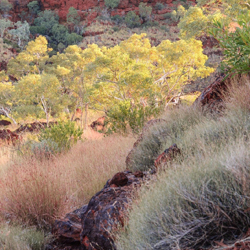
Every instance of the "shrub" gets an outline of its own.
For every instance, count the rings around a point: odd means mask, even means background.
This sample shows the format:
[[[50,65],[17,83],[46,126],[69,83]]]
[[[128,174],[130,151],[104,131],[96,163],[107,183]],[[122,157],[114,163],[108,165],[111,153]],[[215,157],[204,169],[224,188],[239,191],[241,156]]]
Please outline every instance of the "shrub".
[[[29,2],[27,6],[28,7],[30,12],[35,15],[40,11],[40,7],[38,1],[31,1],[33,2]]]
[[[79,139],[80,140],[83,133],[83,130],[75,127],[75,123],[70,121],[66,122],[67,123],[60,122],[52,127],[51,128],[47,128],[40,133],[39,140],[40,142],[45,144],[45,145],[49,146],[49,150],[56,153],[61,153],[62,151],[66,151],[70,149],[72,145],[76,143]]]
[[[38,159],[41,160],[48,159],[53,155],[54,155],[59,152],[60,152],[60,150],[57,143],[53,141],[48,139],[49,140],[42,140],[39,142],[30,142],[30,145],[26,143],[26,155],[28,153],[27,150],[29,151],[30,148],[32,154],[33,155]]]
[[[141,25],[139,16],[137,15],[136,14],[134,11],[129,11],[131,12],[128,12],[125,18],[125,22],[128,27],[131,28],[139,27]]]
[[[115,22],[116,25],[118,25],[122,24],[123,20],[124,21],[122,16],[118,15],[114,15],[116,16],[111,17],[111,20]]]
[[[155,6],[156,11],[157,10],[161,10],[164,9],[164,4],[163,4],[159,2],[157,2]]]
[[[122,102],[115,106],[107,112],[107,122],[109,125],[109,132],[113,132],[126,133],[131,130],[135,134],[140,132],[145,123],[150,117],[155,116],[159,113],[161,109],[154,106],[147,106],[145,107],[140,104],[134,105],[133,105],[129,102]]]
[[[142,21],[148,21],[150,18],[152,12],[152,8],[151,6],[147,6],[147,4],[142,2],[139,5],[139,13],[140,17],[144,20]]]
[[[13,6],[12,5],[8,0],[1,0],[0,3],[0,11],[5,12],[3,13],[8,13]]]
[[[222,21],[214,21],[214,28],[211,29],[210,33],[219,41],[220,45],[223,49],[224,55],[225,57],[223,65],[223,69],[227,70],[229,74],[230,73],[238,74],[243,73],[249,73],[249,67],[250,63],[249,58],[249,45],[250,39],[248,35],[250,31],[250,19],[249,15],[240,15],[237,20],[237,24],[241,27],[239,28],[237,27],[235,32],[231,32],[229,26],[224,24]]]
[[[108,8],[114,9],[115,8],[119,5],[120,1],[121,0],[104,0],[105,4]]]

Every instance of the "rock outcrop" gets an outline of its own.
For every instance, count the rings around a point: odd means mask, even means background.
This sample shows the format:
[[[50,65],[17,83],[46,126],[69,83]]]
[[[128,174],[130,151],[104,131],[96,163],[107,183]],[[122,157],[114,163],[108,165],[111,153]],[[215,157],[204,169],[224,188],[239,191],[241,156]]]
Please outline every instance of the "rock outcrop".
[[[193,105],[202,109],[203,110],[207,110],[213,112],[220,113],[224,106],[223,101],[223,95],[226,93],[227,89],[227,85],[225,82],[224,77],[225,79],[225,74],[220,74],[213,83],[203,90],[203,91],[200,95],[195,101]]]
[[[105,131],[105,124],[106,116],[101,117],[96,120],[97,121],[92,122],[90,126],[93,130],[103,132]]]
[[[15,133],[32,132],[38,132],[42,129],[46,128],[47,127],[47,123],[43,122],[35,122],[31,123],[22,125],[17,129],[14,131]],[[49,122],[49,127],[53,126],[54,125],[58,123],[56,122]]]
[[[4,130],[0,130],[0,140],[5,143],[10,144],[11,144],[15,145],[17,141],[21,139],[21,138],[17,133],[13,132],[8,129],[2,129]]]
[[[73,7],[78,10],[80,15],[83,16],[89,15],[93,12],[98,13],[94,10],[97,8],[104,8],[105,5],[104,0],[66,0],[68,1],[62,0],[40,0],[40,6],[42,10],[48,9],[57,11],[61,19],[62,20],[66,20],[67,13],[69,8]],[[110,15],[124,15],[129,11],[138,9],[138,7],[141,1],[137,0],[121,0],[118,6]],[[13,21],[17,21],[17,20],[22,12],[28,12],[27,4],[34,0],[8,0],[13,4],[13,9],[10,14],[11,14]],[[144,0],[143,2],[147,3],[152,6],[153,6],[158,2],[166,3],[166,0]],[[173,0],[167,0],[167,4],[171,4]],[[163,10],[164,14],[165,13],[169,12]],[[93,20],[88,20],[91,21]]]
[[[131,204],[134,192],[141,185],[142,181],[149,178],[147,174],[140,172],[133,173],[129,171],[123,171],[125,172],[120,172],[114,175],[112,179],[108,180],[106,184],[102,190],[92,197],[88,204],[79,209],[67,214],[65,218],[61,220],[57,220],[54,225],[52,232],[55,238],[55,240],[52,245],[47,247],[47,249],[65,249],[69,250],[73,249],[92,250],[108,250],[115,249],[114,240],[115,232],[118,227],[123,226],[130,203]]]
[[[6,126],[11,125],[11,122],[6,120],[0,120],[0,126]]]

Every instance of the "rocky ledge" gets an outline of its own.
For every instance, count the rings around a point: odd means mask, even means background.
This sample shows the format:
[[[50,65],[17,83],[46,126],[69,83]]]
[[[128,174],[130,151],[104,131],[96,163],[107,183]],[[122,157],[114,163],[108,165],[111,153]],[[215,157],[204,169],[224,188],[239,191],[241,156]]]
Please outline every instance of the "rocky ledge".
[[[55,238],[54,242],[46,248],[48,249],[60,249],[69,250],[73,249],[90,250],[106,250],[115,249],[114,240],[115,232],[118,227],[123,226],[126,218],[126,214],[134,196],[137,188],[141,186],[142,182],[147,180],[153,177],[148,174],[140,171],[133,173],[129,171],[123,171],[125,172],[120,172],[114,175],[112,179],[108,180],[106,184],[102,190],[92,197],[88,204],[66,215],[64,219],[55,222],[52,232]]]

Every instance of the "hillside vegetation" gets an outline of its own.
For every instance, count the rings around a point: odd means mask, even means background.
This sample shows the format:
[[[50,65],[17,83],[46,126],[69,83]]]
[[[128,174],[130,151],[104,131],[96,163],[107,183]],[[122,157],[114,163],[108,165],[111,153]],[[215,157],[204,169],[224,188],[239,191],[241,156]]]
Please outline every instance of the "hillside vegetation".
[[[52,241],[50,233],[55,220],[88,202],[115,173],[128,169],[133,172],[144,171],[149,175],[156,173],[153,182],[148,179],[135,196],[123,228],[118,229],[114,239],[118,250],[142,250],[201,249],[212,248],[219,242],[223,244],[244,237],[250,226],[249,202],[250,192],[249,180],[250,172],[249,134],[250,130],[250,80],[249,73],[250,15],[248,5],[236,0],[223,0],[220,4],[199,0],[197,6],[177,6],[170,18],[181,31],[171,40],[166,40],[167,34],[163,35],[160,43],[153,43],[141,29],[135,34],[104,46],[99,42],[88,44],[81,37],[83,31],[78,13],[73,7],[68,10],[67,23],[59,23],[59,17],[52,11],[42,11],[36,0],[29,4],[30,24],[23,20],[14,24],[5,18],[0,19],[1,46],[6,68],[0,72],[0,114],[15,122],[46,119],[47,127],[36,133],[16,135],[17,142],[5,140],[0,149],[0,249],[44,249],[47,242]],[[170,107],[171,102],[183,96],[183,87],[207,77],[216,70],[225,74],[225,90],[222,94],[221,106],[217,110],[202,108],[198,105]],[[130,10],[125,17],[113,17],[112,22],[116,23],[118,28],[125,24],[136,33],[137,26],[150,24],[152,11],[144,2],[138,6],[139,14]],[[106,135],[94,134],[97,138],[86,139],[89,109],[106,115]],[[208,57],[204,53],[201,37],[210,35],[223,53],[221,67],[208,61]],[[182,153],[173,160],[155,168],[154,163],[159,154],[175,143]],[[129,167],[125,165],[125,159],[135,140],[132,135],[139,134],[148,120],[161,117],[157,123],[147,129],[131,155]],[[105,1],[108,18],[118,5],[119,1]],[[1,15],[6,16],[12,8],[7,0],[0,2]],[[74,120],[78,112],[81,116],[81,125]],[[6,53],[14,43],[17,50]],[[109,37],[110,27],[101,34]],[[159,10],[167,6],[158,4]],[[30,31],[36,38],[31,40]],[[56,122],[51,125],[52,118]],[[82,42],[83,47],[78,46]]]
[[[166,164],[159,171],[157,182],[141,191],[140,197],[133,206],[129,215],[128,224],[119,237],[118,249],[197,249],[211,247],[212,242],[232,240],[244,235],[248,229],[250,220],[249,207],[249,185],[248,180],[250,171],[249,160],[249,138],[250,121],[249,100],[247,96],[249,92],[249,78],[243,80],[236,79],[226,109],[220,117],[214,117],[210,115],[202,115],[194,108],[188,111],[178,109],[173,116],[167,116],[166,122],[154,126],[141,143],[135,154],[134,169],[148,169],[152,164],[151,159],[176,142],[181,151],[181,156],[173,163]]]

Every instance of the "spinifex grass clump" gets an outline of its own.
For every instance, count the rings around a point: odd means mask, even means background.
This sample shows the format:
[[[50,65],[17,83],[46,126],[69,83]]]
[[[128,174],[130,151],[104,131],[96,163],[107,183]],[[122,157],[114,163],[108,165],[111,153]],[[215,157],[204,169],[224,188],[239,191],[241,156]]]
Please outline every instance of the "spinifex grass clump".
[[[44,246],[46,241],[44,233],[42,231],[38,231],[34,228],[23,228],[20,226],[14,226],[0,225],[0,249],[9,250],[39,250],[44,249]]]
[[[250,144],[249,140],[250,124],[250,108],[248,95],[250,88],[249,81],[243,79],[237,87],[232,86],[228,94],[229,102],[225,104],[224,115],[213,119],[203,118],[191,126],[182,127],[184,131],[177,133],[173,133],[167,136],[164,143],[160,145],[164,148],[169,146],[175,141],[182,151],[182,162],[174,163],[163,171],[158,171],[158,182],[151,188],[147,188],[142,191],[140,198],[134,205],[130,213],[127,227],[118,238],[117,244],[119,250],[145,249],[149,250],[200,249],[211,247],[215,241],[228,240],[234,240],[244,235],[249,227],[250,219],[249,207],[250,203],[250,185],[249,181],[250,175]]]
[[[233,143],[225,150],[216,155],[207,152],[206,157],[201,160],[197,157],[190,157],[191,159],[179,166],[175,166],[176,170],[170,170],[160,176],[156,185],[152,188],[143,192],[139,205],[135,205],[130,213],[128,225],[125,231],[118,242],[118,249],[130,250],[135,249],[173,250],[174,249],[199,249],[210,246],[212,242],[223,240],[234,239],[242,235],[247,231],[250,221],[250,215],[247,209],[249,206],[250,184],[246,181],[250,176],[250,163],[249,144],[245,144],[241,141],[238,143]]]
[[[82,142],[78,142],[70,151],[55,156],[49,159],[38,159],[34,157],[27,156],[15,158],[5,166],[0,165],[0,220],[7,218],[9,222],[20,223],[25,226],[30,225],[40,228],[51,228],[56,218],[64,216],[68,212],[87,204],[90,198],[103,188],[106,182],[116,173],[122,171],[126,168],[125,163],[125,159],[134,142],[134,138],[117,136],[109,136],[101,139],[89,140]]]
[[[44,228],[48,229],[53,223],[56,217],[62,215],[65,211],[68,191],[63,177],[64,173],[63,169],[57,168],[59,166],[55,163],[43,162],[30,158],[28,158],[14,163],[5,171],[1,175],[0,192],[1,190],[0,213],[1,217],[7,218],[13,222],[20,222],[27,225],[34,225],[40,228]]]
[[[146,170],[153,167],[155,158],[161,153],[168,147],[175,143],[179,146],[180,141],[181,142],[183,135],[187,130],[192,128],[204,119],[206,119],[199,110],[190,108],[177,109],[179,110],[169,111],[164,117],[163,115],[163,120],[148,128],[148,130],[143,133],[143,138],[131,156],[131,162],[130,169],[135,170]]]

